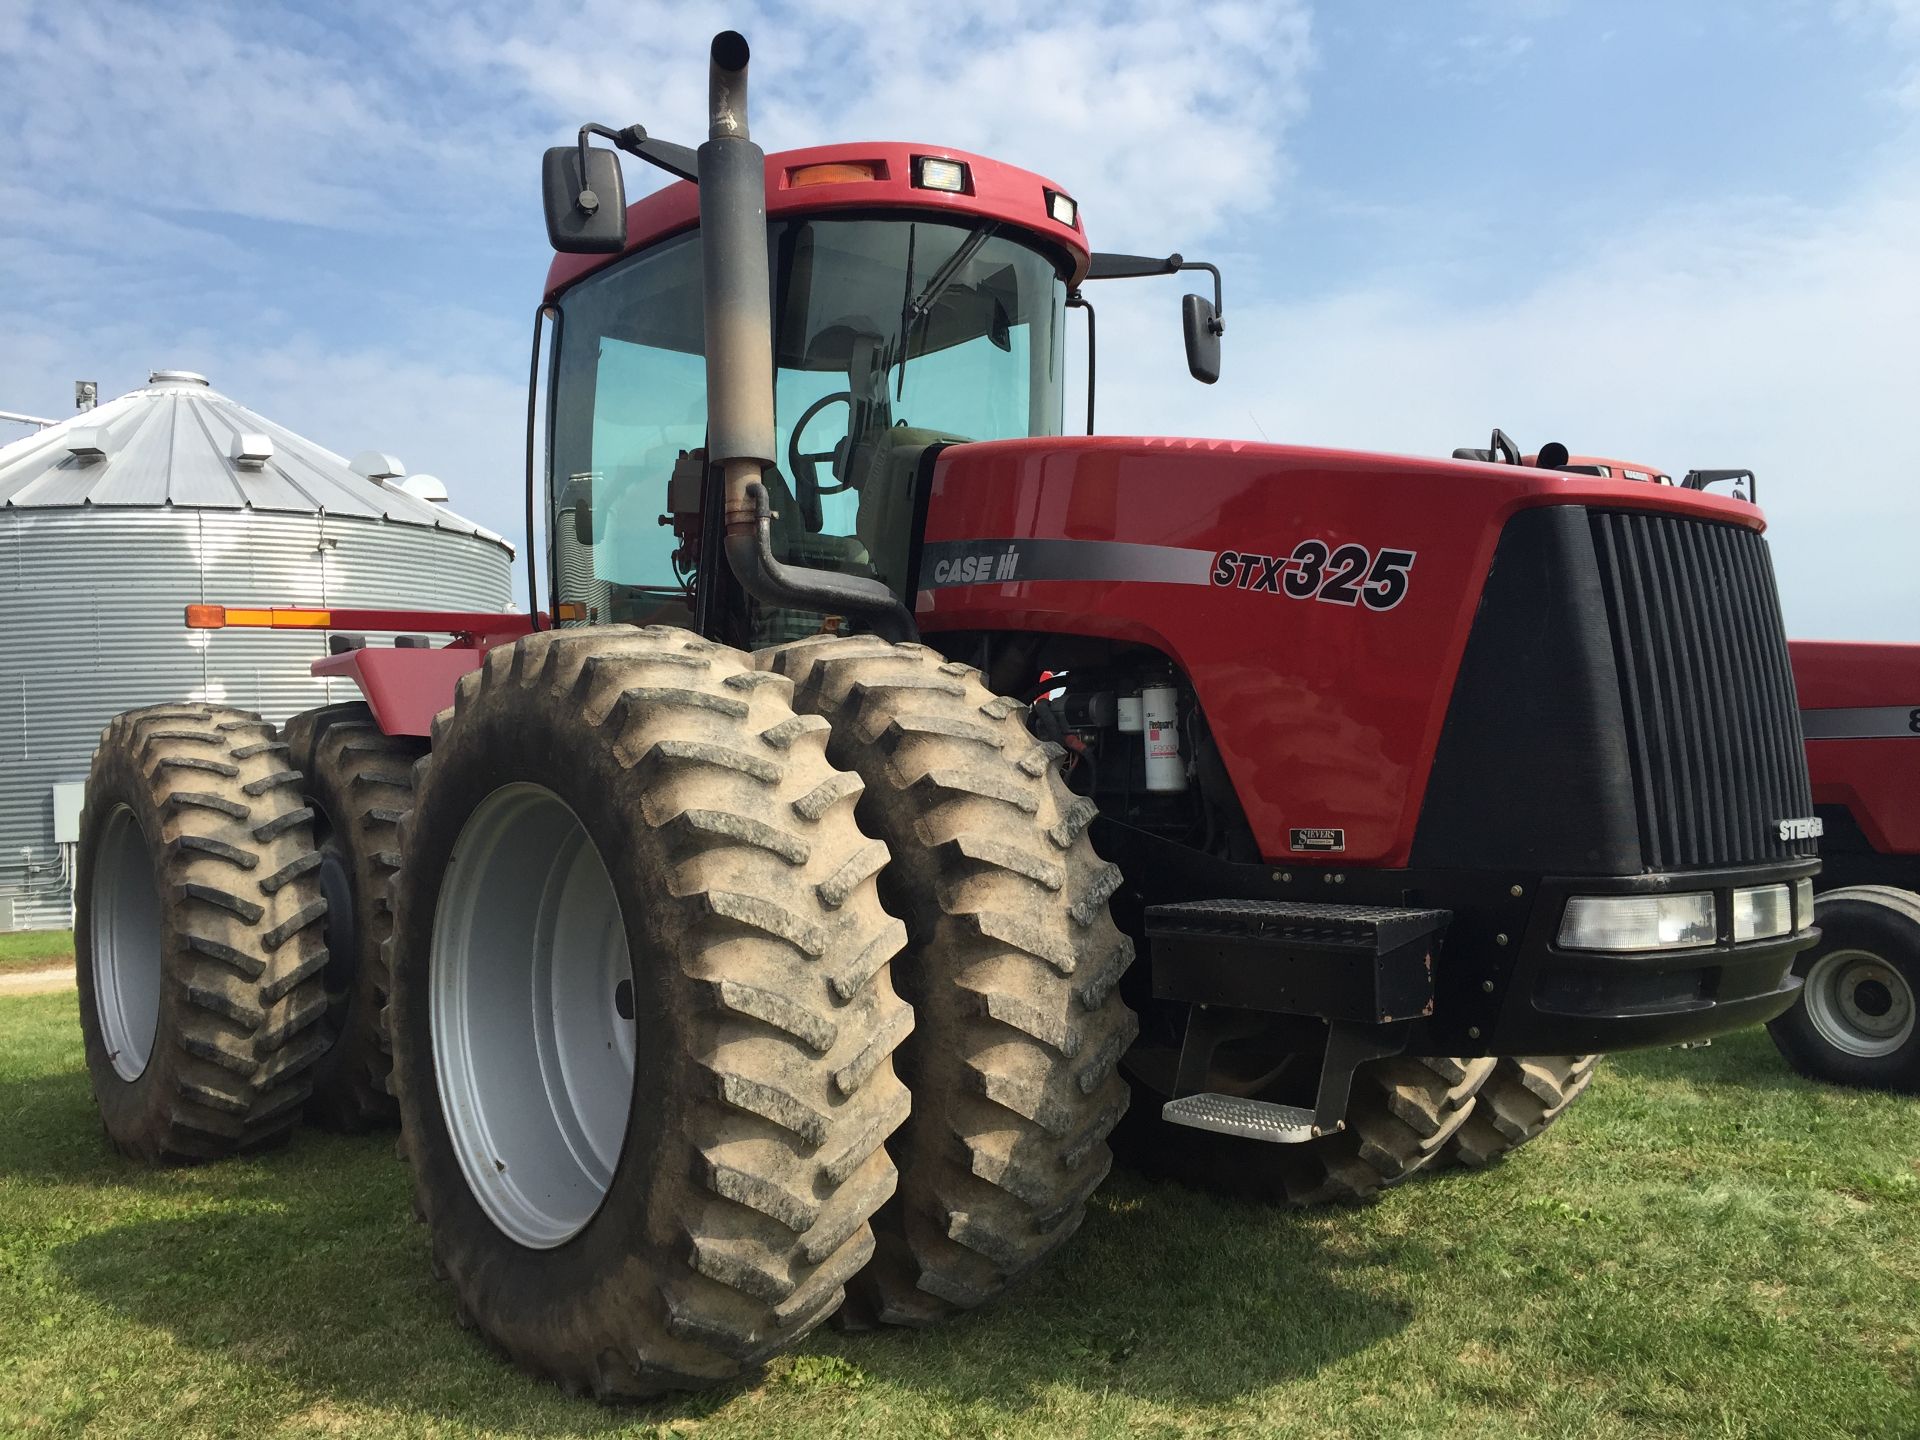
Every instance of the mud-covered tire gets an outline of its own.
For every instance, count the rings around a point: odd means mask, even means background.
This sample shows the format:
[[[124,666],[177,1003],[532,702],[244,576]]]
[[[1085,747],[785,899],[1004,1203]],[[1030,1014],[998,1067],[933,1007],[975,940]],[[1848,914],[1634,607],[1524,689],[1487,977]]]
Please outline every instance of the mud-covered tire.
[[[1492,1060],[1392,1057],[1363,1063],[1355,1072],[1344,1131],[1300,1143],[1278,1144],[1241,1139],[1168,1123],[1160,1118],[1161,1097],[1143,1085],[1124,1129],[1122,1157],[1134,1167],[1209,1191],[1296,1206],[1362,1203],[1432,1165],[1474,1113],[1477,1092],[1495,1068]]]
[[[888,976],[905,929],[881,908],[874,880],[888,856],[854,821],[858,781],[827,762],[825,722],[793,712],[790,685],[738,653],[678,630],[601,627],[542,632],[492,652],[439,719],[404,834],[392,946],[394,1074],[418,1215],[429,1226],[435,1269],[452,1284],[459,1314],[524,1367],[600,1397],[642,1397],[739,1377],[828,1317],[874,1248],[869,1220],[896,1185],[885,1141],[909,1109],[890,1056],[912,1023]],[[472,1052],[449,979],[491,954],[518,954],[517,931],[495,944],[470,919],[476,898],[513,893],[481,868],[496,807],[542,791],[560,802],[600,861],[611,936],[627,978],[632,1083],[624,1115],[615,1115],[605,1179],[587,1185],[573,1232],[526,1244],[501,1223],[516,1171],[499,1153],[458,1155],[446,1104],[480,1094],[459,1067],[474,1056],[513,1085],[513,1049],[537,1023],[517,1020],[496,1045]],[[541,889],[536,845],[529,873],[494,877]],[[559,1181],[535,1167],[535,1189]]]
[[[329,905],[324,931],[330,959],[322,977],[329,1005],[323,1025],[330,1047],[314,1066],[306,1117],[326,1128],[352,1133],[398,1123],[398,1108],[390,1093],[391,1045],[385,1034],[383,1014],[390,987],[384,947],[392,926],[389,882],[399,865],[399,823],[412,804],[412,769],[427,748],[424,738],[384,735],[362,701],[299,712],[282,727],[291,763],[303,776],[303,800],[314,813],[314,842],[322,857],[320,883]]]
[[[1805,981],[1793,1007],[1767,1025],[1770,1035],[1783,1057],[1802,1075],[1831,1083],[1920,1094],[1920,943],[1920,895],[1891,886],[1863,885],[1826,891],[1816,899],[1815,920],[1822,932],[1820,940],[1797,958],[1794,969]]]
[[[923,646],[820,637],[762,651],[758,663],[794,681],[796,708],[832,723],[827,757],[865,782],[857,812],[864,830],[887,843],[894,859],[881,879],[881,899],[907,925],[909,941],[894,974],[917,1019],[898,1061],[913,1098],[912,1116],[891,1143],[902,1177],[896,1198],[876,1221],[877,1254],[849,1292],[847,1321],[922,1324],[991,1301],[1060,1247],[1079,1228],[1087,1199],[1111,1167],[1107,1137],[1127,1105],[1127,1089],[1115,1069],[1137,1026],[1116,985],[1134,952],[1108,913],[1120,872],[1099,858],[1085,834],[1095,807],[1066,789],[1054,761],[1058,751],[1037,741],[1024,724],[1025,707],[987,690],[977,671]]]
[[[1473,1112],[1454,1134],[1448,1146],[1448,1158],[1468,1167],[1482,1167],[1535,1139],[1558,1120],[1570,1105],[1586,1091],[1602,1057],[1598,1055],[1502,1057],[1479,1090]]]
[[[275,728],[255,715],[223,707],[184,703],[127,712],[108,723],[94,755],[83,814],[75,886],[77,979],[87,1069],[107,1136],[122,1153],[149,1164],[216,1159],[285,1138],[308,1094],[310,1068],[326,1045],[318,1027],[326,1006],[319,976],[326,960],[320,927],[325,907],[315,875],[319,864],[298,782]]]

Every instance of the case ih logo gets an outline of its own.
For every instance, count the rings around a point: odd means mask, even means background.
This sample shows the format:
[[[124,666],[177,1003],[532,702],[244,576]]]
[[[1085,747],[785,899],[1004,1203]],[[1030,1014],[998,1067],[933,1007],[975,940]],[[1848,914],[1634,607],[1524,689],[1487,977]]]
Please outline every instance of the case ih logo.
[[[933,566],[932,577],[935,585],[1002,582],[1016,579],[1021,557],[1016,547],[1006,547],[942,559]]]
[[[1796,841],[1822,838],[1824,831],[1823,821],[1817,817],[1782,819],[1778,821],[1778,838],[1782,841]]]
[[[1376,553],[1361,545],[1347,544],[1333,548],[1317,538],[1300,542],[1288,556],[1224,550],[1216,554],[1211,575],[1212,585],[1313,600],[1352,607],[1362,604],[1375,611],[1392,610],[1406,597],[1415,550],[1383,547]]]

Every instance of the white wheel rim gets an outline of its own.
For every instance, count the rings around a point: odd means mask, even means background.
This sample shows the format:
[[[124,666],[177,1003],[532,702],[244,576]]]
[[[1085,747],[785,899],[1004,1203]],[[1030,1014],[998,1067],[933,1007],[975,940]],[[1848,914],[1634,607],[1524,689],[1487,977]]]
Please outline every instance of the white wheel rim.
[[[1914,992],[1899,970],[1874,953],[1860,950],[1839,950],[1823,956],[1812,966],[1805,980],[1805,1005],[1815,1029],[1826,1042],[1850,1056],[1878,1059],[1898,1051],[1913,1037],[1916,1012]]]
[[[109,1061],[120,1079],[130,1082],[140,1078],[149,1063],[157,1029],[163,972],[161,908],[153,877],[152,860],[136,817],[128,806],[118,805],[109,815],[95,853],[89,898],[91,946],[90,961],[96,1012]]]
[[[442,1110],[460,1164],[474,1196],[501,1232],[530,1249],[557,1247],[581,1231],[601,1206],[618,1164],[632,1102],[635,1036],[632,973],[620,907],[601,856],[575,813],[553,792],[529,783],[496,789],[473,811],[457,839],[438,900],[429,959],[429,1022]]]

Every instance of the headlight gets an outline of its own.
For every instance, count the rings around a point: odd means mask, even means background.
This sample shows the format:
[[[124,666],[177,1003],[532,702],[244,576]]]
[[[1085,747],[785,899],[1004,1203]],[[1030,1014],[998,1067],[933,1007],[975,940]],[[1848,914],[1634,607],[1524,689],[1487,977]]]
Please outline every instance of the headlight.
[[[1762,887],[1736,889],[1733,893],[1733,923],[1734,941],[1739,942],[1782,936],[1792,932],[1791,895],[1788,884],[1778,884]]]
[[[1557,941],[1559,948],[1606,951],[1651,951],[1713,945],[1716,939],[1714,895],[1710,892],[1650,895],[1575,896],[1568,899]]]
[[[1806,929],[1814,923],[1814,887],[1811,877],[1794,881],[1794,906],[1795,924],[1797,929]]]

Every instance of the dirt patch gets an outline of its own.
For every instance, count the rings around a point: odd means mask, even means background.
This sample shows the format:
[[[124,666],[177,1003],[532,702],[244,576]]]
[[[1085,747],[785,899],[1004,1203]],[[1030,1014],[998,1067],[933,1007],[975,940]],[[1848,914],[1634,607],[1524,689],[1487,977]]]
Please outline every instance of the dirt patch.
[[[70,964],[40,969],[0,973],[0,995],[26,995],[51,993],[72,989],[75,984],[75,968]]]

